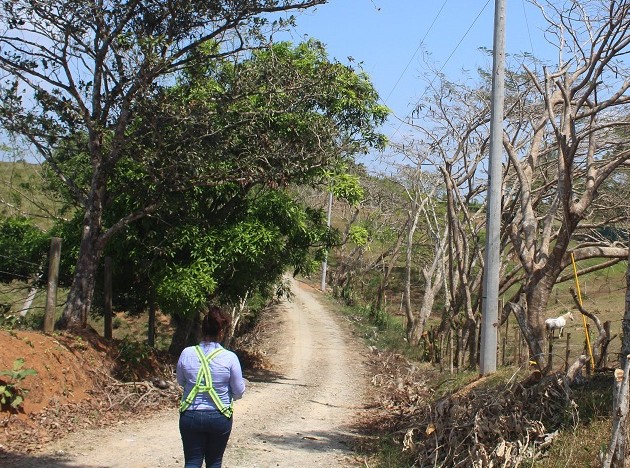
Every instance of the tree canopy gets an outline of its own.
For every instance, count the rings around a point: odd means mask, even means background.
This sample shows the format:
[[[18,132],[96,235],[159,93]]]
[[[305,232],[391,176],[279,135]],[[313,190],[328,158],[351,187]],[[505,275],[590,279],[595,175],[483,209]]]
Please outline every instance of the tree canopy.
[[[83,219],[74,277],[63,318],[67,325],[84,325],[92,303],[97,262],[109,240],[132,222],[155,212],[177,194],[198,187],[230,183],[245,191],[258,184],[277,186],[317,179],[320,169],[371,145],[383,143],[373,127],[383,120],[386,111],[375,103],[377,97],[368,79],[345,66],[327,61],[322,48],[311,45],[296,49],[286,45],[249,52],[264,45],[266,37],[284,26],[288,20],[271,20],[270,14],[313,7],[326,0],[276,0],[202,2],[181,0],[84,2],[72,1],[20,1],[4,3],[0,9],[0,67],[5,74],[1,90],[0,123],[9,131],[25,138],[39,153],[76,201]],[[71,172],[61,158],[63,146],[76,146],[90,170]],[[117,211],[118,218],[108,218],[112,195],[127,197],[127,210]],[[274,111],[260,115],[265,107]]]

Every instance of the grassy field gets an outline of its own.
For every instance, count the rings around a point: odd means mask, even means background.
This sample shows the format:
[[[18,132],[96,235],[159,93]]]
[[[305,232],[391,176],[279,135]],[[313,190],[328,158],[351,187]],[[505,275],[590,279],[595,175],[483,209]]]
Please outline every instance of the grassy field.
[[[42,188],[44,184],[40,165],[32,164],[22,161],[15,162],[0,162],[0,216],[6,217],[22,215],[31,218],[41,229],[47,229],[51,226],[54,219],[61,216],[61,204],[59,200]]]
[[[626,278],[627,262],[623,261],[616,265],[601,271],[591,273],[578,278],[583,307],[598,317],[602,323],[610,322],[611,337],[616,336],[609,346],[609,366],[615,366],[621,343],[621,322],[623,318],[625,306]],[[584,348],[586,337],[583,317],[579,312],[570,293],[570,289],[577,291],[575,280],[557,285],[554,289],[548,308],[547,317],[555,317],[567,311],[573,311],[574,321],[569,321],[564,333],[571,333],[570,346],[571,356],[577,356]],[[596,331],[591,323],[591,342],[597,337]],[[589,266],[591,262],[578,262],[577,268]],[[565,341],[561,345],[562,352],[558,353],[554,350],[554,355],[560,354],[564,358]]]

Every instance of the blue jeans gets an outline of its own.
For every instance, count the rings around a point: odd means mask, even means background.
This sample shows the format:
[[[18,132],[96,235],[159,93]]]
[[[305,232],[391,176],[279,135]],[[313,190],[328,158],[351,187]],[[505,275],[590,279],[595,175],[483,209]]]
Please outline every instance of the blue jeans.
[[[220,468],[222,464],[222,459],[232,428],[232,420],[217,411],[188,410],[180,414],[179,427],[183,445],[185,460],[185,468],[200,468],[205,458],[207,468]]]

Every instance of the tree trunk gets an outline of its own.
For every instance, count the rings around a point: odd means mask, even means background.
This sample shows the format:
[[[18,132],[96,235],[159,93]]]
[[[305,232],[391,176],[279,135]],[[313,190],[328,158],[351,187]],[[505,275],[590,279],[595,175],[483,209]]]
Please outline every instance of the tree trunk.
[[[627,423],[629,408],[629,377],[630,367],[628,364],[628,355],[624,360],[620,362],[623,372],[619,368],[615,373],[615,383],[613,393],[613,425],[611,439],[606,452],[602,461],[602,468],[624,468],[629,466],[628,453],[628,430]]]
[[[469,327],[469,351],[468,368],[473,371],[478,365],[478,359],[479,329],[477,321],[468,318],[466,327]]]
[[[511,307],[517,321],[522,334],[526,341],[528,346],[529,352],[531,358],[538,356],[540,359],[536,359],[541,369],[543,368],[545,359],[543,353],[543,343],[536,339],[535,333],[530,327],[528,319],[528,315],[526,312],[527,302],[523,294],[517,303],[509,303],[505,306]]]
[[[108,339],[112,339],[113,333],[113,326],[112,322],[113,316],[113,309],[112,304],[113,300],[112,277],[112,258],[108,256],[109,257],[105,257],[104,268],[104,338]]]
[[[545,312],[553,287],[557,274],[550,279],[551,275],[547,274],[538,282],[530,282],[525,288],[527,306],[526,313],[527,329],[521,328],[528,342],[530,353],[530,357],[538,362],[542,368],[545,362],[545,357],[543,353],[544,346],[545,330],[544,322],[545,320]]]
[[[59,325],[63,328],[86,328],[88,315],[92,304],[98,263],[104,246],[101,236],[102,227],[103,202],[105,195],[107,178],[103,172],[95,168],[95,174],[92,180],[92,185],[83,222],[83,227],[75,273]]]
[[[623,363],[630,354],[630,250],[629,248],[628,263],[626,273],[626,283],[625,306],[624,316],[622,322],[622,344],[618,362]]]
[[[444,251],[447,238],[445,235],[441,240],[437,238],[436,252],[431,266],[424,268],[422,272],[424,279],[425,287],[421,305],[417,320],[419,329],[418,333],[421,337],[427,321],[432,311],[437,294],[443,286],[444,266]]]
[[[409,223],[406,247],[405,275],[404,292],[404,307],[407,320],[407,326],[406,333],[407,339],[410,345],[415,346],[419,343],[418,324],[418,320],[413,311],[411,301],[411,274],[413,247],[413,239],[417,225],[419,214],[419,209],[415,205],[409,213]]]
[[[97,251],[95,239],[88,233],[85,232],[90,230],[87,226],[84,230],[84,235],[81,243],[74,277],[60,323],[60,328],[85,328],[87,325],[87,318],[92,305],[97,267],[101,251]]]
[[[383,310],[385,299],[385,292],[388,285],[390,277],[399,255],[404,237],[404,233],[405,229],[404,228],[399,232],[395,245],[391,251],[391,256],[388,262],[384,254],[382,260],[385,264],[385,268],[378,287],[376,295],[376,299],[373,304],[373,310],[378,311]]]
[[[175,331],[169,348],[169,353],[173,355],[178,356],[182,352],[185,347],[197,344],[200,338],[200,333],[201,323],[199,313],[195,311],[195,313],[185,317],[174,315],[172,317],[172,323],[175,327]]]

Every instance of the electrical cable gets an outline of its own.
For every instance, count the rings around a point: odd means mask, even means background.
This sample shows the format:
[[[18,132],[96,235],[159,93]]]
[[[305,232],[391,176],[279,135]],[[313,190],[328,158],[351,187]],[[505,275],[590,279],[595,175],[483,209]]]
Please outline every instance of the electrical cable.
[[[538,69],[538,61],[536,60],[535,59],[533,43],[532,39],[531,32],[526,11],[525,0],[522,0],[523,14],[527,31],[530,47],[530,52],[532,56],[533,59],[534,57],[534,69],[537,73]]]
[[[428,88],[432,87],[433,83],[438,75],[440,75],[443,70],[457,50],[474,26],[480,17],[487,7],[491,0],[487,0],[486,2],[468,28],[446,60],[443,64],[436,76],[431,80],[418,100],[418,102],[423,99],[427,92]],[[404,119],[399,118],[400,124],[390,138],[395,136],[399,131],[403,124],[408,124],[407,120],[411,113],[408,113]]]
[[[385,105],[387,102],[398,85],[414,59],[420,49],[424,43],[425,40],[432,29],[444,8],[448,1],[449,0],[444,0],[444,1],[438,12],[432,22],[425,34],[421,40],[418,46],[414,52],[392,88],[385,99],[382,101]]]

